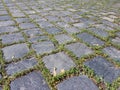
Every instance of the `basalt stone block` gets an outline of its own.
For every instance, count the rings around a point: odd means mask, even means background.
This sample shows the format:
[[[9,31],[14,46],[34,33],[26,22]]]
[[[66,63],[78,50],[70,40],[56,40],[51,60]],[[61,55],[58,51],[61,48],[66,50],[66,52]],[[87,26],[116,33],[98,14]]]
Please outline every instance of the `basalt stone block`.
[[[57,85],[57,89],[60,90],[99,90],[99,89],[93,82],[93,81],[86,76],[82,75],[84,76],[78,76],[77,78],[77,76],[70,78],[66,80],[65,80]]]
[[[32,47],[36,52],[37,54],[41,54],[48,53],[54,50],[55,48],[54,44],[50,41],[45,41],[37,43],[36,43],[32,45]]]
[[[109,62],[104,58],[100,56],[98,56],[96,57],[91,60],[85,62],[84,65],[92,69],[95,73],[96,74],[101,77],[107,82],[111,83],[115,80],[120,76],[120,68],[116,68],[113,64]]]
[[[87,33],[79,33],[81,34],[77,34],[77,36],[78,38],[83,40],[84,42],[89,44],[92,45],[100,45],[98,46],[104,45],[104,42],[97,38]]]
[[[26,75],[16,79],[10,83],[10,90],[50,90],[46,82],[40,72],[35,71],[33,72],[32,72]]]
[[[13,33],[15,34],[10,34],[1,36],[2,42],[4,44],[11,44],[17,42],[24,41],[24,38],[21,33]]]
[[[47,67],[53,75],[54,72],[54,68],[56,68],[56,72],[58,75],[61,71],[62,70],[68,70],[73,67],[75,66],[75,64],[69,56],[68,58],[68,54],[67,56],[64,52],[61,52],[47,56],[43,57],[43,61],[46,67]]]
[[[65,47],[69,50],[73,52],[76,56],[80,58],[81,57],[85,55],[88,55],[93,53],[93,52],[90,48],[85,45],[81,43],[74,43],[72,44],[66,45]]]
[[[5,47],[2,49],[5,60],[5,61],[9,61],[8,62],[15,58],[15,59],[19,58],[23,58],[22,57],[29,52],[29,49],[25,43],[21,44],[17,44],[10,46]]]
[[[35,58],[32,58],[28,59],[17,62],[9,64],[5,69],[8,75],[12,75],[16,73],[20,72],[24,70],[26,70],[30,68],[31,68],[37,64],[37,60]]]

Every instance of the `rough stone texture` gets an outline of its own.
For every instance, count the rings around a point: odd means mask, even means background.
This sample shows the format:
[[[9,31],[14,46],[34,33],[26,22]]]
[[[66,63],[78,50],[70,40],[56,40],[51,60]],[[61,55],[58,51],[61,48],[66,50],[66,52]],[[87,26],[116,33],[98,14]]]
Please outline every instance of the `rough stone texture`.
[[[26,44],[22,43],[24,44],[17,44],[10,46],[4,47],[2,50],[4,55],[5,61],[10,61],[14,58],[21,58],[26,54],[28,53],[29,49]]]
[[[63,31],[55,27],[48,27],[50,28],[46,28],[46,31],[50,34],[57,34],[62,32]]]
[[[0,21],[0,27],[4,26],[8,26],[16,24],[14,22],[14,21],[9,20],[7,21]]]
[[[35,28],[36,27],[35,24],[31,23],[22,23],[18,25],[20,26],[19,27],[22,29],[26,29]]]
[[[109,56],[117,61],[120,61],[120,50],[115,49],[117,48],[111,47],[107,47],[103,49],[104,52],[109,55]]]
[[[112,42],[118,45],[120,45],[120,37],[115,37],[117,38],[112,39]]]
[[[40,27],[44,28],[48,27],[52,27],[53,25],[50,23],[46,21],[44,21],[40,22],[42,21],[38,22],[38,23],[40,26]]]
[[[93,80],[91,80],[86,76],[82,75],[84,76],[78,76],[77,78],[77,76],[70,78],[66,80],[65,80],[57,85],[57,89],[60,90],[99,90],[99,88],[91,81]]]
[[[55,38],[58,42],[60,44],[64,44],[65,43],[73,40],[73,38],[69,36],[64,34],[59,34],[61,35],[56,35]]]
[[[66,45],[65,47],[69,50],[73,52],[77,57],[81,57],[85,55],[88,55],[93,53],[93,51],[85,45],[81,43],[74,43],[72,44]]]
[[[87,33],[79,33],[81,34],[77,34],[77,36],[78,38],[83,40],[85,42],[91,45],[100,45],[98,46],[104,45],[104,42],[97,38]]]
[[[32,72],[26,75],[16,79],[15,80],[11,82],[10,87],[11,90],[50,90],[47,84],[46,83],[46,82],[42,76],[40,72],[33,71],[35,72]]]
[[[72,25],[79,28],[87,28],[89,26],[84,23],[76,23]]]
[[[24,41],[24,39],[21,33],[16,33],[12,34],[6,35],[1,36],[2,42],[4,44],[11,44],[17,42],[15,43],[22,41]]]
[[[9,33],[7,32],[11,33],[19,30],[17,29],[19,28],[12,26],[6,26],[4,27],[0,27],[0,34],[5,33]]]
[[[17,23],[26,23],[30,22],[29,18],[17,18],[15,19]]]
[[[17,73],[21,71],[26,70],[30,68],[31,68],[37,64],[37,62],[35,58],[31,58],[29,59],[23,60],[18,62],[9,64],[5,69],[8,75],[11,75]]]
[[[11,20],[11,17],[7,15],[3,16],[0,16],[0,21]]]
[[[92,69],[93,71],[94,69],[94,71],[97,75],[101,77],[107,82],[111,83],[120,76],[120,68],[116,68],[113,64],[109,62],[104,58],[100,56],[96,57],[89,61],[87,61],[83,64],[86,64],[84,65]]]
[[[69,33],[71,34],[80,32],[80,30],[74,27],[66,27],[65,30]]]
[[[45,65],[50,71],[53,75],[54,71],[54,68],[56,68],[56,72],[58,75],[61,71],[61,70],[65,69],[63,70],[68,70],[73,67],[75,66],[75,65],[71,58],[67,56],[64,52],[61,52],[47,56],[43,57],[43,61]]]
[[[32,45],[32,47],[36,52],[38,54],[48,53],[55,49],[54,44],[50,41],[42,41],[44,42],[40,42]]]

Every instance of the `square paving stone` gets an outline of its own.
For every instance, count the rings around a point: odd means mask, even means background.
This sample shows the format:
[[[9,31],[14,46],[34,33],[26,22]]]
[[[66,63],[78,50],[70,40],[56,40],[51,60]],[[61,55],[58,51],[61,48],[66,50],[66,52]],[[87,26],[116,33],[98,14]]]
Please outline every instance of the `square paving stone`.
[[[72,25],[79,28],[87,28],[88,26],[88,24],[84,23],[76,23]]]
[[[112,39],[112,42],[115,44],[120,45],[120,37],[114,37],[116,38]]]
[[[43,57],[43,61],[45,65],[50,71],[53,75],[54,71],[54,68],[56,68],[56,72],[58,75],[61,71],[61,70],[65,69],[63,70],[68,70],[73,67],[75,66],[75,64],[70,57],[68,57],[64,52],[61,52],[47,56]]]
[[[10,83],[10,90],[50,90],[46,82],[40,72],[35,71],[33,72],[32,72],[24,76],[20,77],[16,79]]]
[[[28,39],[30,41],[28,42],[34,43],[42,41],[43,41],[47,40],[45,41],[49,40],[49,37],[47,36],[34,36]]]
[[[8,75],[10,75],[20,72],[24,70],[26,70],[30,68],[31,68],[37,64],[37,60],[35,58],[31,58],[29,59],[28,59],[17,62],[9,64],[5,69]]]
[[[11,26],[3,26],[5,27],[0,27],[0,34],[3,33],[9,33],[7,32],[11,33],[17,31],[19,31],[17,27]]]
[[[81,43],[74,43],[72,44],[66,45],[65,47],[69,50],[73,52],[76,56],[80,58],[81,57],[85,55],[88,55],[93,53],[93,52],[90,48],[85,45]]]
[[[69,36],[64,34],[59,34],[61,35],[56,35],[55,38],[59,43],[59,44],[63,44],[69,42],[73,40],[73,38]]]
[[[25,14],[21,12],[19,12],[15,13],[17,12],[11,14],[13,15],[11,16],[16,17],[25,17]]]
[[[11,17],[7,15],[3,15],[5,16],[0,16],[0,21],[12,20],[11,19]]]
[[[0,27],[4,26],[8,26],[16,24],[15,23],[15,22],[11,20],[7,20],[9,21],[0,21]]]
[[[24,38],[21,33],[13,33],[15,34],[10,34],[1,36],[2,42],[4,44],[11,44],[17,42],[15,43],[22,41],[24,41]]]
[[[93,81],[86,76],[82,75],[84,76],[77,76],[79,77],[75,76],[73,77],[63,81],[57,85],[57,89],[60,90],[99,90],[99,89],[93,82]]]
[[[10,46],[4,47],[2,50],[4,55],[5,61],[9,61],[8,62],[12,60],[13,58],[17,58],[15,59],[20,58],[21,58],[30,51],[29,50],[29,49],[25,43],[21,44],[17,44]]]
[[[103,52],[107,54],[112,58],[115,60],[120,62],[120,50],[117,49],[113,47],[107,47],[103,49]]]
[[[41,21],[43,22],[39,21],[41,22],[38,21],[38,23],[40,26],[40,27],[44,28],[48,27],[52,27],[53,25],[50,23],[46,21]]]
[[[104,45],[104,42],[97,38],[87,33],[79,33],[81,34],[77,34],[77,36],[78,38],[83,40],[84,42],[89,44],[92,45],[100,45],[98,46]]]
[[[42,35],[43,34],[42,30],[38,29],[40,28],[35,28],[33,29],[25,30],[24,32],[27,36],[32,37],[38,35]]]
[[[106,60],[106,59],[100,56],[98,56],[89,61],[87,61],[83,64],[86,64],[84,65],[92,69],[95,73],[96,74],[101,77],[107,82],[111,83],[120,76],[120,68],[118,68],[114,67],[114,65]]]
[[[20,26],[19,27],[22,29],[26,29],[35,28],[37,26],[35,24],[31,23],[22,23],[18,25]]]
[[[89,30],[99,36],[105,38],[109,36],[107,32],[101,29],[97,28],[90,28]]]
[[[80,30],[74,27],[66,27],[65,30],[70,34],[76,33],[80,32]]]
[[[26,23],[30,22],[29,18],[17,18],[15,19],[17,23]]]
[[[51,27],[44,29],[50,34],[56,34],[64,32],[63,31],[55,27]]]
[[[32,45],[32,48],[37,52],[35,53],[40,54],[49,53],[55,49],[55,48],[54,44],[50,41],[45,41],[37,43],[36,43]]]

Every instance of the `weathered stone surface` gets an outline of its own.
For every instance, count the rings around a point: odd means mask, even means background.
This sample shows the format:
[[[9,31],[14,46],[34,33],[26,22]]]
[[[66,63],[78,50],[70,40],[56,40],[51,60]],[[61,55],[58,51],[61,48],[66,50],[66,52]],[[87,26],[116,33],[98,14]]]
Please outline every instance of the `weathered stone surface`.
[[[3,15],[5,16],[0,16],[0,21],[12,20],[11,19],[11,17],[7,15]]]
[[[87,28],[89,26],[85,23],[76,23],[72,25],[79,28]]]
[[[112,42],[118,45],[120,45],[120,37],[114,37],[116,38],[112,39]]]
[[[53,25],[50,23],[46,21],[44,21],[40,22],[42,21],[38,22],[38,23],[40,26],[40,27],[44,28],[48,27],[52,27]]]
[[[8,26],[16,24],[14,22],[14,21],[9,20],[7,21],[0,21],[0,27],[4,26]]]
[[[55,49],[54,44],[50,41],[42,41],[44,42],[40,42],[32,45],[32,47],[36,52],[38,54],[48,53]]]
[[[31,58],[29,59],[23,60],[18,62],[9,64],[5,69],[8,75],[10,75],[20,72],[24,70],[26,70],[30,68],[31,68],[37,64],[37,62],[35,58]]]
[[[66,45],[65,47],[69,50],[73,52],[77,57],[81,57],[85,55],[88,55],[93,53],[93,51],[85,45],[81,43],[74,43],[72,44]]]
[[[21,33],[13,33],[15,34],[10,34],[1,36],[2,42],[4,44],[11,44],[16,42],[17,44],[17,42],[24,41],[24,39]]]
[[[46,82],[42,76],[40,72],[33,71],[35,72],[32,72],[26,75],[16,79],[15,80],[11,82],[10,87],[11,90],[50,90],[47,84],[46,83]]]
[[[63,31],[55,27],[48,27],[50,28],[46,28],[46,31],[50,34],[57,34],[63,32]]]
[[[30,22],[29,18],[17,18],[15,19],[17,23],[26,23]]]
[[[97,75],[101,77],[107,82],[111,83],[120,76],[120,68],[116,68],[113,64],[109,62],[104,58],[100,56],[96,57],[89,61],[87,61],[83,64],[86,64],[84,65],[92,69],[93,71],[94,69],[94,71]]]
[[[69,33],[71,34],[80,32],[80,30],[74,27],[66,27],[65,30]]]
[[[35,24],[31,23],[22,23],[18,25],[20,26],[19,27],[22,29],[26,29],[35,28],[36,27]]]
[[[79,33],[81,34],[77,34],[77,36],[78,38],[83,40],[84,42],[89,44],[92,45],[101,45],[99,46],[104,45],[104,42],[97,38],[87,33]]]
[[[61,35],[56,35],[55,38],[58,42],[60,44],[64,44],[65,43],[73,40],[73,38],[69,36],[64,34],[59,34]]]
[[[62,70],[68,70],[73,67],[75,66],[75,65],[71,58],[67,56],[64,52],[61,52],[47,56],[43,57],[43,61],[45,65],[50,71],[53,75],[54,71],[54,68],[56,68],[56,72],[58,75],[61,71]]]
[[[4,55],[5,61],[10,61],[14,58],[21,58],[30,51],[29,50],[29,49],[26,44],[22,43],[24,44],[17,44],[10,46],[4,47],[2,50]]]
[[[78,77],[76,76],[68,79],[58,84],[57,87],[58,90],[99,90],[99,88],[91,81],[93,80],[91,80],[86,76],[82,75],[84,76],[80,76]]]
[[[5,33],[9,33],[7,32],[11,33],[19,30],[17,29],[19,28],[12,26],[3,26],[5,27],[0,27],[0,34]]]
[[[107,47],[102,50],[112,58],[115,60],[120,62],[120,50],[115,49],[117,48],[111,47]]]

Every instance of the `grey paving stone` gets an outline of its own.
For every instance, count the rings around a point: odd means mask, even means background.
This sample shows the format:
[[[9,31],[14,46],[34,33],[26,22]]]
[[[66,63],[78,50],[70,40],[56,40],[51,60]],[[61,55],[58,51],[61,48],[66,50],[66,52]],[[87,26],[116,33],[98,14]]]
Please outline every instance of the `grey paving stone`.
[[[80,30],[74,27],[66,27],[65,30],[70,34],[76,33],[80,32]]]
[[[19,72],[24,71],[22,70],[27,70],[27,69],[31,68],[37,64],[37,62],[35,58],[32,58],[24,60],[18,62],[9,64],[5,69],[8,75],[12,75]]]
[[[0,21],[12,20],[11,19],[11,17],[7,15],[3,15],[5,16],[0,16]]]
[[[42,30],[38,29],[40,28],[35,28],[33,29],[25,30],[24,32],[28,37],[32,37],[38,35],[42,35],[43,34]]]
[[[74,43],[72,44],[66,45],[65,47],[69,50],[73,52],[77,57],[81,57],[85,55],[88,55],[93,53],[93,51],[85,45],[81,43]]]
[[[0,87],[0,90],[2,90],[2,87]]]
[[[50,90],[46,82],[40,72],[35,71],[33,72],[32,72],[26,75],[16,79],[15,80],[11,82],[10,87],[11,90]]]
[[[120,32],[119,33],[118,31],[117,36],[120,37]]]
[[[46,16],[44,17],[48,19],[48,21],[55,22],[61,20],[56,16],[52,16],[48,15],[50,16]]]
[[[93,83],[91,79],[90,79],[86,76],[82,75],[84,76],[77,76],[79,77],[75,76],[73,77],[66,80],[65,80],[57,85],[57,89],[60,90],[99,90],[99,88]]]
[[[46,31],[50,34],[56,34],[64,32],[63,31],[55,27],[48,27],[50,28],[46,28]]]
[[[5,61],[10,61],[14,58],[21,58],[30,51],[29,50],[29,49],[25,43],[21,44],[17,44],[10,46],[4,47],[2,50],[4,55]]]
[[[82,29],[83,28],[87,28],[89,26],[85,23],[81,23],[83,22],[79,23],[76,23],[72,25],[74,26]]]
[[[87,33],[79,33],[81,34],[77,34],[77,36],[78,38],[83,40],[84,42],[89,44],[92,45],[100,45],[98,46],[104,45],[104,42],[97,38]]]
[[[115,44],[120,45],[120,37],[114,37],[116,38],[112,39],[112,42]]]
[[[68,23],[64,22],[60,21],[62,22],[57,22],[56,25],[58,25],[60,27],[65,28],[69,28],[70,26]]]
[[[32,45],[32,47],[36,52],[38,54],[48,53],[55,49],[54,44],[50,41],[45,41],[37,43],[36,43]]]
[[[95,28],[90,28],[89,30],[99,36],[105,38],[109,36],[109,34],[105,31],[101,29]]]
[[[26,23],[30,22],[29,18],[17,18],[15,19],[17,23]]]
[[[7,21],[0,21],[0,27],[4,26],[8,26],[16,24],[14,22],[14,21],[9,20]]]
[[[3,26],[5,27],[0,27],[0,34],[5,33],[9,33],[7,32],[13,33],[11,32],[19,31],[17,27],[11,26]]]
[[[49,40],[49,37],[47,36],[34,36],[28,39],[30,41],[28,42],[34,43],[42,41]]]
[[[55,38],[58,42],[59,44],[63,44],[69,42],[73,40],[73,38],[69,36],[64,34],[59,34],[61,35],[56,35]]]
[[[54,71],[54,68],[56,68],[56,72],[58,75],[61,71],[61,70],[65,69],[63,70],[68,70],[73,67],[75,66],[75,64],[70,57],[68,57],[64,52],[61,52],[47,56],[43,57],[43,61],[45,65],[50,71],[53,75]]]
[[[3,15],[7,15],[8,14],[6,10],[0,10],[1,13],[0,14]]]
[[[19,27],[22,29],[26,29],[35,28],[37,26],[35,24],[31,23],[22,23],[18,25],[20,26]]]
[[[13,33],[15,34],[10,34],[1,36],[2,42],[4,44],[11,44],[17,42],[15,43],[22,41],[24,41],[24,38],[21,33]]]
[[[52,27],[53,25],[50,23],[46,21],[41,21],[43,22],[39,21],[41,22],[38,21],[38,23],[40,26],[40,27],[44,28],[48,27]]]
[[[114,67],[114,65],[106,60],[106,59],[100,56],[98,56],[89,61],[87,61],[83,64],[86,64],[84,65],[92,69],[93,71],[94,69],[94,71],[97,75],[101,77],[107,82],[111,83],[120,76],[120,68],[118,68]]]
[[[115,49],[117,48],[111,47],[107,47],[103,49],[103,52],[107,54],[112,58],[115,60],[120,62],[120,50]]]

